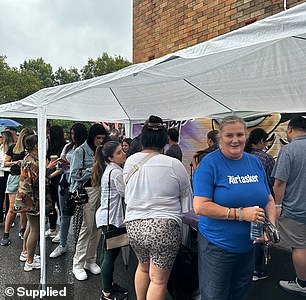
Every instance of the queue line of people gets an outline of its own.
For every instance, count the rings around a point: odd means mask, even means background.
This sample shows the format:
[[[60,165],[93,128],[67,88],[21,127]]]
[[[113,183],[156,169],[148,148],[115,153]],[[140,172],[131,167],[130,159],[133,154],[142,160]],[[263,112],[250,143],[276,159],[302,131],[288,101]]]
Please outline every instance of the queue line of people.
[[[144,126],[140,137],[142,150],[128,158],[126,162],[124,152],[120,143],[109,140],[105,129],[95,124],[90,128],[87,140],[75,150],[71,158],[70,173],[70,189],[72,193],[80,182],[84,182],[89,196],[89,202],[81,206],[83,218],[73,263],[73,273],[78,280],[85,280],[87,276],[85,268],[94,274],[99,274],[101,269],[96,262],[96,247],[105,229],[105,210],[111,181],[113,185],[113,217],[110,224],[115,227],[119,227],[125,222],[132,247],[138,259],[138,266],[135,276],[135,287],[137,299],[165,299],[167,282],[181,241],[181,214],[191,209],[191,188],[187,172],[179,160],[160,154],[167,142],[167,132],[160,117],[151,116]],[[245,122],[236,116],[223,118],[220,126],[219,139],[220,148],[205,156],[195,171],[193,183],[194,193],[193,208],[199,216],[199,280],[202,299],[244,299],[250,286],[254,273],[254,242],[250,240],[250,223],[263,224],[266,217],[276,225],[284,195],[280,187],[275,194],[279,206],[275,206],[269,173],[256,153],[260,143],[264,144],[266,137],[253,141],[249,138],[251,149],[250,154],[245,152],[247,133]],[[305,226],[302,215],[297,220],[300,230],[292,240],[284,225],[282,232],[293,249],[299,248],[293,254],[297,277],[295,281],[284,281],[279,284],[286,290],[306,294],[306,282],[303,269],[305,263],[302,256],[305,245]],[[99,299],[127,299],[127,291],[113,282],[114,263],[119,251],[102,250],[101,264],[102,291]],[[304,138],[306,130],[306,121],[300,118],[288,124],[292,140]],[[277,186],[289,178],[288,174],[278,167],[273,171],[277,179]],[[126,214],[123,220],[120,207],[125,196]],[[285,217],[290,220],[292,212],[290,208]],[[96,213],[96,224],[91,220]],[[31,250],[32,265],[35,261]],[[255,242],[264,242],[265,237]],[[112,179],[111,172],[117,175]],[[130,173],[137,165],[137,170]],[[102,238],[101,247],[105,244]],[[95,246],[88,248],[89,243]],[[297,209],[302,209],[298,203]],[[141,163],[146,156],[146,161]],[[26,264],[31,264],[27,259]]]

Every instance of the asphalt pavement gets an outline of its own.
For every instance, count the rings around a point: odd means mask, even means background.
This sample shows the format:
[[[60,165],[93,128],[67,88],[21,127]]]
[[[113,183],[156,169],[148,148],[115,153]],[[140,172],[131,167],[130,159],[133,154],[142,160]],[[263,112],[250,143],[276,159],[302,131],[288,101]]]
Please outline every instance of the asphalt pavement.
[[[40,271],[36,270],[29,272],[24,272],[23,267],[24,263],[19,261],[19,257],[22,246],[22,242],[18,236],[18,220],[16,220],[16,226],[10,231],[11,245],[7,246],[0,246],[0,300],[5,299],[33,299],[33,297],[16,297],[16,288],[25,286],[29,284],[39,284]],[[73,296],[52,298],[43,298],[46,299],[59,299],[92,300],[99,299],[99,290],[101,286],[100,279],[100,275],[93,275],[89,273],[87,281],[77,281],[72,273],[72,261],[74,249],[72,235],[70,234],[68,240],[69,247],[66,253],[60,257],[52,259],[48,256],[47,263],[47,284],[66,286],[73,292]],[[296,300],[305,298],[297,295],[293,295],[285,292],[278,285],[278,280],[290,280],[294,278],[295,274],[291,259],[291,253],[279,248],[271,248],[272,262],[266,267],[269,275],[267,279],[258,281],[253,283],[248,295],[247,300]],[[135,255],[131,253],[128,266],[124,265],[121,254],[119,256],[116,262],[114,280],[120,285],[129,289],[129,300],[136,300],[133,284],[133,280],[136,267],[136,260]],[[46,244],[48,255],[54,250],[57,245],[52,243],[49,237]],[[15,290],[15,294],[11,297],[5,296],[5,290],[11,285]],[[3,223],[0,226],[0,235],[2,238],[4,228]],[[167,300],[172,299],[168,293]]]

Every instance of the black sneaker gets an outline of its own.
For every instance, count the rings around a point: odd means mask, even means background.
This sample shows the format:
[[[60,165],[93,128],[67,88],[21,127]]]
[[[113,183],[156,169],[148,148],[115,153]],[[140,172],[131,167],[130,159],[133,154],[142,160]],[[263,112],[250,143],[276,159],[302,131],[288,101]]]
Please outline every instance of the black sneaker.
[[[126,295],[128,294],[128,290],[124,288],[119,286],[118,284],[114,283],[113,283],[112,287],[112,291],[115,293],[120,293]]]
[[[263,271],[259,272],[254,271],[253,274],[253,276],[252,281],[254,282],[259,280],[266,279],[268,277],[267,273]]]
[[[127,295],[119,295],[115,293],[111,293],[107,296],[106,297],[102,291],[101,290],[99,300],[125,300],[127,299]]]
[[[1,241],[1,243],[0,241],[1,246],[7,246],[11,244],[11,242],[9,238],[9,236],[4,236]]]

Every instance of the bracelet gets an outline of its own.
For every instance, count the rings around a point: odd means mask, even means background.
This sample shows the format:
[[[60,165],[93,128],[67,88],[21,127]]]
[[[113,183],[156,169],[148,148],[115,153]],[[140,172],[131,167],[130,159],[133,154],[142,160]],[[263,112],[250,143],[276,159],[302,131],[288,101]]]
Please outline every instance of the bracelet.
[[[235,207],[234,210],[234,220],[237,220],[236,209]]]
[[[282,208],[282,204],[275,204],[275,207],[278,208]]]
[[[228,208],[226,218],[226,220],[229,220],[229,217],[231,208]]]
[[[239,220],[240,222],[243,221],[243,211],[242,213],[243,208],[241,207],[238,208]]]

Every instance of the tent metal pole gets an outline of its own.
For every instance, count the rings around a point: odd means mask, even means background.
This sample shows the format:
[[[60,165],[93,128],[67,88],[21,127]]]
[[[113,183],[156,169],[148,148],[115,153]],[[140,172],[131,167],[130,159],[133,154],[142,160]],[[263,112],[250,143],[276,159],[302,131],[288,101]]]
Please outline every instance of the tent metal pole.
[[[42,107],[38,106],[38,113],[37,117],[38,123],[38,146],[39,168],[39,192],[40,214],[40,248],[41,264],[40,283],[44,289],[46,283],[46,250],[45,227],[45,193],[46,187],[45,189],[46,167],[46,116],[46,107]]]
[[[233,110],[229,107],[218,100],[204,91],[194,84],[188,80],[184,78],[183,80],[188,84],[195,88],[199,91],[204,94],[211,99],[219,104],[232,112],[234,112],[234,110]]]

